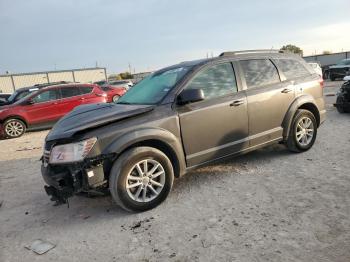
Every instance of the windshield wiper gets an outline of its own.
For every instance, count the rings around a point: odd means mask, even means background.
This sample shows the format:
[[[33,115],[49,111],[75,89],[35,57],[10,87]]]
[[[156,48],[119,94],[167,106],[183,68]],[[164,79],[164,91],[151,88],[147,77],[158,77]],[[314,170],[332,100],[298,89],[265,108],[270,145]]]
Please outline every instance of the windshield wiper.
[[[118,102],[115,104],[124,104],[128,105],[133,104],[129,102],[125,102],[121,101],[122,102]]]

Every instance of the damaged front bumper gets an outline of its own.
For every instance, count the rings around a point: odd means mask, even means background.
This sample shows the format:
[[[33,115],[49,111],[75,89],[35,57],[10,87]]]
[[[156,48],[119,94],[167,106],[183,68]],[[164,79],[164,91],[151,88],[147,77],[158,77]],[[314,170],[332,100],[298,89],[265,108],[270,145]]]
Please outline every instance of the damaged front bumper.
[[[350,112],[350,83],[349,81],[344,83],[337,94],[337,96],[336,103],[332,104],[337,108],[341,110],[339,111],[346,112]]]
[[[99,191],[103,191],[107,185],[107,177],[105,174],[105,166],[106,162],[110,156],[101,156],[84,160],[84,162],[60,165],[52,165],[48,163],[47,151],[42,159],[41,171],[43,178],[47,185],[44,187],[46,192],[56,204],[62,204],[67,203],[67,200],[75,194],[82,192]]]

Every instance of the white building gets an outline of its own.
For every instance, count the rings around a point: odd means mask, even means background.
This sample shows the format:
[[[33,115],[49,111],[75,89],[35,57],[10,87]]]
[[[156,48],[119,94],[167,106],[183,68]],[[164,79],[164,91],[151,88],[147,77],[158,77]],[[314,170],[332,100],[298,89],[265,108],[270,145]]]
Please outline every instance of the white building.
[[[15,90],[22,87],[28,87],[32,86],[36,84],[41,84],[55,82],[64,81],[71,82],[90,83],[102,80],[106,80],[106,69],[97,67],[97,68],[74,69],[70,70],[50,71],[42,72],[28,73],[12,74],[0,75],[0,93],[11,93]]]

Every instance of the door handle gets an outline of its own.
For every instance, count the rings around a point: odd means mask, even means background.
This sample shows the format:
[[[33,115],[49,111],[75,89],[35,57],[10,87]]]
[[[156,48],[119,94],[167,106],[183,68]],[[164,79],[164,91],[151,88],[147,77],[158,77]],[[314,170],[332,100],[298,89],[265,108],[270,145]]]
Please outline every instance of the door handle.
[[[231,107],[234,106],[238,106],[244,104],[244,100],[237,100],[233,101],[230,105]]]
[[[293,89],[286,88],[282,90],[281,93],[288,93],[293,92]]]

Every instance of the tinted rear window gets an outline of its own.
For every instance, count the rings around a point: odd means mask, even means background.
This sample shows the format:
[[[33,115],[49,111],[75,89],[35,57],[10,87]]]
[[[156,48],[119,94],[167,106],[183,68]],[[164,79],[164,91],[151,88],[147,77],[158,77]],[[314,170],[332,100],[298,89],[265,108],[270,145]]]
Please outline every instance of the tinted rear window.
[[[303,64],[296,60],[292,59],[276,59],[276,63],[287,79],[290,79],[298,77],[303,76],[310,74],[310,72],[305,68]]]
[[[88,86],[80,86],[80,90],[82,94],[88,94],[92,92],[93,88],[94,87]]]
[[[112,88],[106,85],[105,85],[101,86],[101,88],[102,90],[107,92],[108,91],[112,90]]]
[[[245,80],[246,80],[247,88],[252,88],[260,86],[263,86],[280,82],[280,78],[277,69],[271,61],[267,59],[254,59],[250,60],[244,60],[240,61],[240,63],[244,72]]]
[[[71,87],[65,87],[61,88],[62,99],[63,98],[67,98],[71,97],[78,96],[80,95],[80,91],[78,87],[74,87],[75,86]]]

